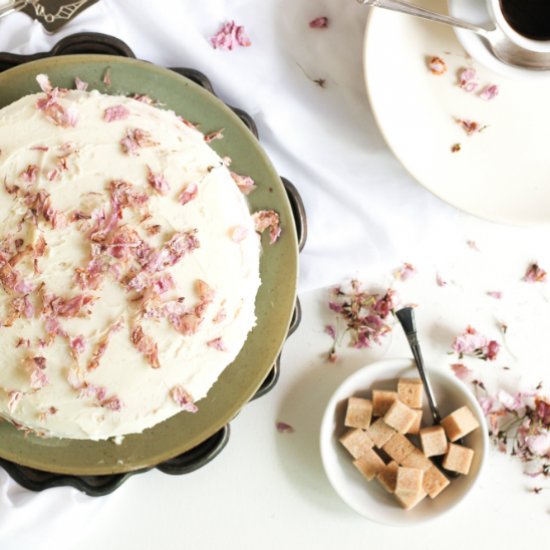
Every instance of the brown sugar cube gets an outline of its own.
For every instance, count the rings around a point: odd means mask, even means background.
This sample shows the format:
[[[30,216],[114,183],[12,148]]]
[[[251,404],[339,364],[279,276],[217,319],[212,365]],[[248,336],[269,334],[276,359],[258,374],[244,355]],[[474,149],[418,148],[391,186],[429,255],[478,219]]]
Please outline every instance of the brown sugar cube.
[[[404,467],[411,468],[415,468],[425,472],[431,468],[434,464],[418,449],[416,448],[404,458],[400,464]]]
[[[445,430],[441,425],[435,425],[424,428],[420,430],[420,440],[424,454],[428,457],[446,454],[448,445]]]
[[[419,434],[421,428],[423,415],[423,410],[421,409],[413,409],[416,416],[414,422],[406,433],[410,434],[415,435]]]
[[[423,489],[427,492],[431,499],[432,499],[439,495],[450,483],[446,476],[434,465],[424,472],[423,485]]]
[[[374,478],[384,469],[385,465],[384,461],[380,457],[374,450],[369,449],[360,457],[353,461],[354,466],[361,472],[366,479],[370,481]]]
[[[396,495],[397,499],[402,506],[405,510],[409,510],[416,506],[420,502],[425,498],[426,494],[425,490],[421,490],[415,495]]]
[[[446,454],[442,462],[443,468],[463,474],[468,474],[474,455],[474,450],[456,444],[450,443]]]
[[[397,472],[395,494],[402,497],[416,495],[422,491],[423,475],[423,471],[415,468],[398,467]]]
[[[412,408],[418,409],[422,407],[423,397],[423,385],[421,380],[417,378],[413,379],[407,378],[398,379],[397,392],[399,400],[408,406]]]
[[[390,463],[385,466],[383,470],[378,473],[377,479],[386,490],[390,493],[394,493],[395,491],[397,476],[398,465],[393,459]]]
[[[377,390],[373,390],[372,393],[373,415],[379,417],[383,417],[397,398],[397,393],[393,391]]]
[[[414,451],[415,447],[412,442],[409,441],[406,436],[396,432],[382,448],[389,456],[399,464],[412,452]]]
[[[452,442],[463,437],[478,427],[479,427],[479,423],[473,414],[467,406],[463,406],[441,420],[440,424],[444,427],[448,439]]]
[[[397,399],[391,406],[390,408],[383,417],[386,424],[403,434],[409,430],[416,418],[416,414],[413,409],[412,409]]]
[[[339,439],[342,444],[354,458],[358,458],[365,452],[373,447],[374,443],[364,430],[358,429],[350,429]]]
[[[371,421],[373,406],[370,400],[357,397],[349,397],[347,404],[346,416],[344,423],[346,427],[359,428],[365,429],[369,427]]]
[[[382,448],[391,437],[396,433],[394,429],[387,425],[382,418],[377,420],[368,428],[367,433],[374,443],[375,447]]]

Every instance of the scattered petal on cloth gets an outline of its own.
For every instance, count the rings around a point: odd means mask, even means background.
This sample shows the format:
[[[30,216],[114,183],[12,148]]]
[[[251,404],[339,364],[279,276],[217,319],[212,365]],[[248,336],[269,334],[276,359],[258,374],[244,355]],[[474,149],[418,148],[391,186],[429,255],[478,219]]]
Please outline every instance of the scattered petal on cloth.
[[[481,334],[475,329],[469,326],[464,333],[456,337],[453,343],[452,348],[459,356],[461,358],[465,355],[473,356],[485,360],[494,361],[497,357],[500,348],[500,344],[494,340],[490,340],[485,336]]]
[[[488,101],[493,99],[497,96],[499,92],[499,88],[496,84],[492,84],[484,87],[482,91],[480,92],[479,97],[484,100]]]
[[[470,380],[472,376],[473,371],[461,363],[456,363],[451,365],[451,368],[456,376],[461,380]]]
[[[547,274],[545,270],[540,267],[537,263],[533,263],[529,265],[529,266],[523,278],[524,281],[533,283],[536,282],[546,282],[547,278]]]
[[[315,29],[323,29],[328,27],[328,23],[329,21],[327,17],[323,16],[314,19],[309,22],[309,27]]]
[[[436,75],[440,75],[444,74],[447,70],[447,66],[444,60],[439,57],[435,56],[431,58],[428,67],[432,73]]]
[[[276,428],[279,433],[294,433],[294,427],[284,422],[279,421],[277,422],[276,423]]]
[[[401,267],[394,271],[395,278],[400,280],[405,281],[411,277],[416,273],[416,269],[411,263],[405,262]]]
[[[209,39],[214,49],[229,51],[233,50],[237,46],[247,47],[251,45],[251,41],[245,31],[244,27],[238,25],[233,21],[229,21],[222,24],[222,25],[216,34]]]

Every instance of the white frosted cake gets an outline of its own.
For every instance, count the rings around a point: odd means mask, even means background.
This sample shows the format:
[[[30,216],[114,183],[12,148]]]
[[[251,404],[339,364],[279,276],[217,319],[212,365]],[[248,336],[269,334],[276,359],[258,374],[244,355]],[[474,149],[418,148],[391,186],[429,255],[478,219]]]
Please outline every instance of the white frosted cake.
[[[241,349],[255,322],[255,299],[259,284],[260,239],[255,229],[270,226],[269,214],[252,217],[243,193],[251,181],[231,173],[226,164],[209,146],[203,134],[173,113],[135,99],[78,90],[57,90],[42,76],[37,78],[45,92],[23,97],[0,111],[0,415],[19,427],[46,436],[98,440],[140,432],[185,409],[189,415]]]

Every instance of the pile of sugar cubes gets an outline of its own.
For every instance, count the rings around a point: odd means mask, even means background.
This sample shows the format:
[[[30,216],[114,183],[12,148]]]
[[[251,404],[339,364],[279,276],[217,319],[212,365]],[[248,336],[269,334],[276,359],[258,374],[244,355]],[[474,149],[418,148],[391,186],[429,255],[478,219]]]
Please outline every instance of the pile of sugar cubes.
[[[339,440],[354,458],[353,463],[369,482],[375,477],[388,492],[394,494],[401,505],[409,511],[428,495],[433,499],[449,485],[450,481],[428,457],[443,456],[442,467],[446,470],[468,475],[475,451],[455,442],[480,426],[468,407],[463,406],[441,420],[439,425],[422,427],[423,384],[420,379],[403,378],[398,380],[397,391],[372,390],[372,400],[359,397],[350,397],[347,402],[345,425],[348,429]],[[407,435],[418,436],[422,450],[417,447]]]

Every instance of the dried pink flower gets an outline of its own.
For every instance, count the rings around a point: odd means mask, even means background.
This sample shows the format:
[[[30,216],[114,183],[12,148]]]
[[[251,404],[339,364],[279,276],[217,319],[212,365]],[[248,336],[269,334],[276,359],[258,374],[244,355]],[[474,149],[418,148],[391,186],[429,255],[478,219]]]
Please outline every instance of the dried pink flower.
[[[294,433],[295,429],[291,425],[284,422],[280,421],[276,422],[276,428],[279,433]]]
[[[491,84],[486,86],[485,86],[479,95],[480,98],[487,101],[494,99],[498,94],[499,93],[499,89],[497,85],[495,84]]]
[[[504,294],[500,291],[487,291],[487,295],[498,300],[502,299],[503,295]]]
[[[486,337],[470,326],[469,325],[464,333],[456,337],[453,343],[452,348],[459,356],[461,359],[464,355],[468,355],[491,361],[495,360],[500,349],[500,344],[494,340],[490,340]]]
[[[323,29],[328,27],[329,20],[326,16],[322,16],[314,19],[309,22],[309,27],[315,29]]]
[[[477,88],[478,84],[476,80],[477,76],[476,70],[472,68],[468,68],[461,70],[458,76],[458,83],[459,87],[469,93],[473,92]]]
[[[530,264],[523,278],[524,281],[533,283],[536,282],[546,282],[547,275],[546,271],[539,266],[535,261],[534,263]]]
[[[417,271],[415,267],[411,263],[405,262],[401,267],[394,271],[395,278],[405,281],[415,274]]]
[[[247,47],[251,45],[251,42],[246,33],[243,26],[238,26],[234,21],[230,21],[224,23],[213,37],[209,38],[214,49],[229,51],[233,50],[235,46],[240,46]]]
[[[470,380],[472,377],[473,371],[461,363],[456,363],[451,365],[451,368],[456,376],[461,380],[465,381],[466,380]]]
[[[443,287],[447,285],[447,281],[438,273],[436,275],[436,282],[438,286]]]
[[[444,60],[439,57],[435,56],[431,58],[429,64],[428,62],[428,67],[432,74],[439,75],[444,74],[447,70],[447,66]]]
[[[328,304],[329,308],[339,316],[345,323],[345,331],[351,336],[350,345],[356,348],[368,348],[374,343],[381,344],[381,338],[391,330],[386,320],[389,315],[395,308],[395,294],[390,288],[383,297],[378,294],[367,292],[359,281],[352,280],[349,289],[345,289],[341,286],[336,287],[331,290],[331,295]],[[335,352],[335,344],[329,354],[329,360]]]

